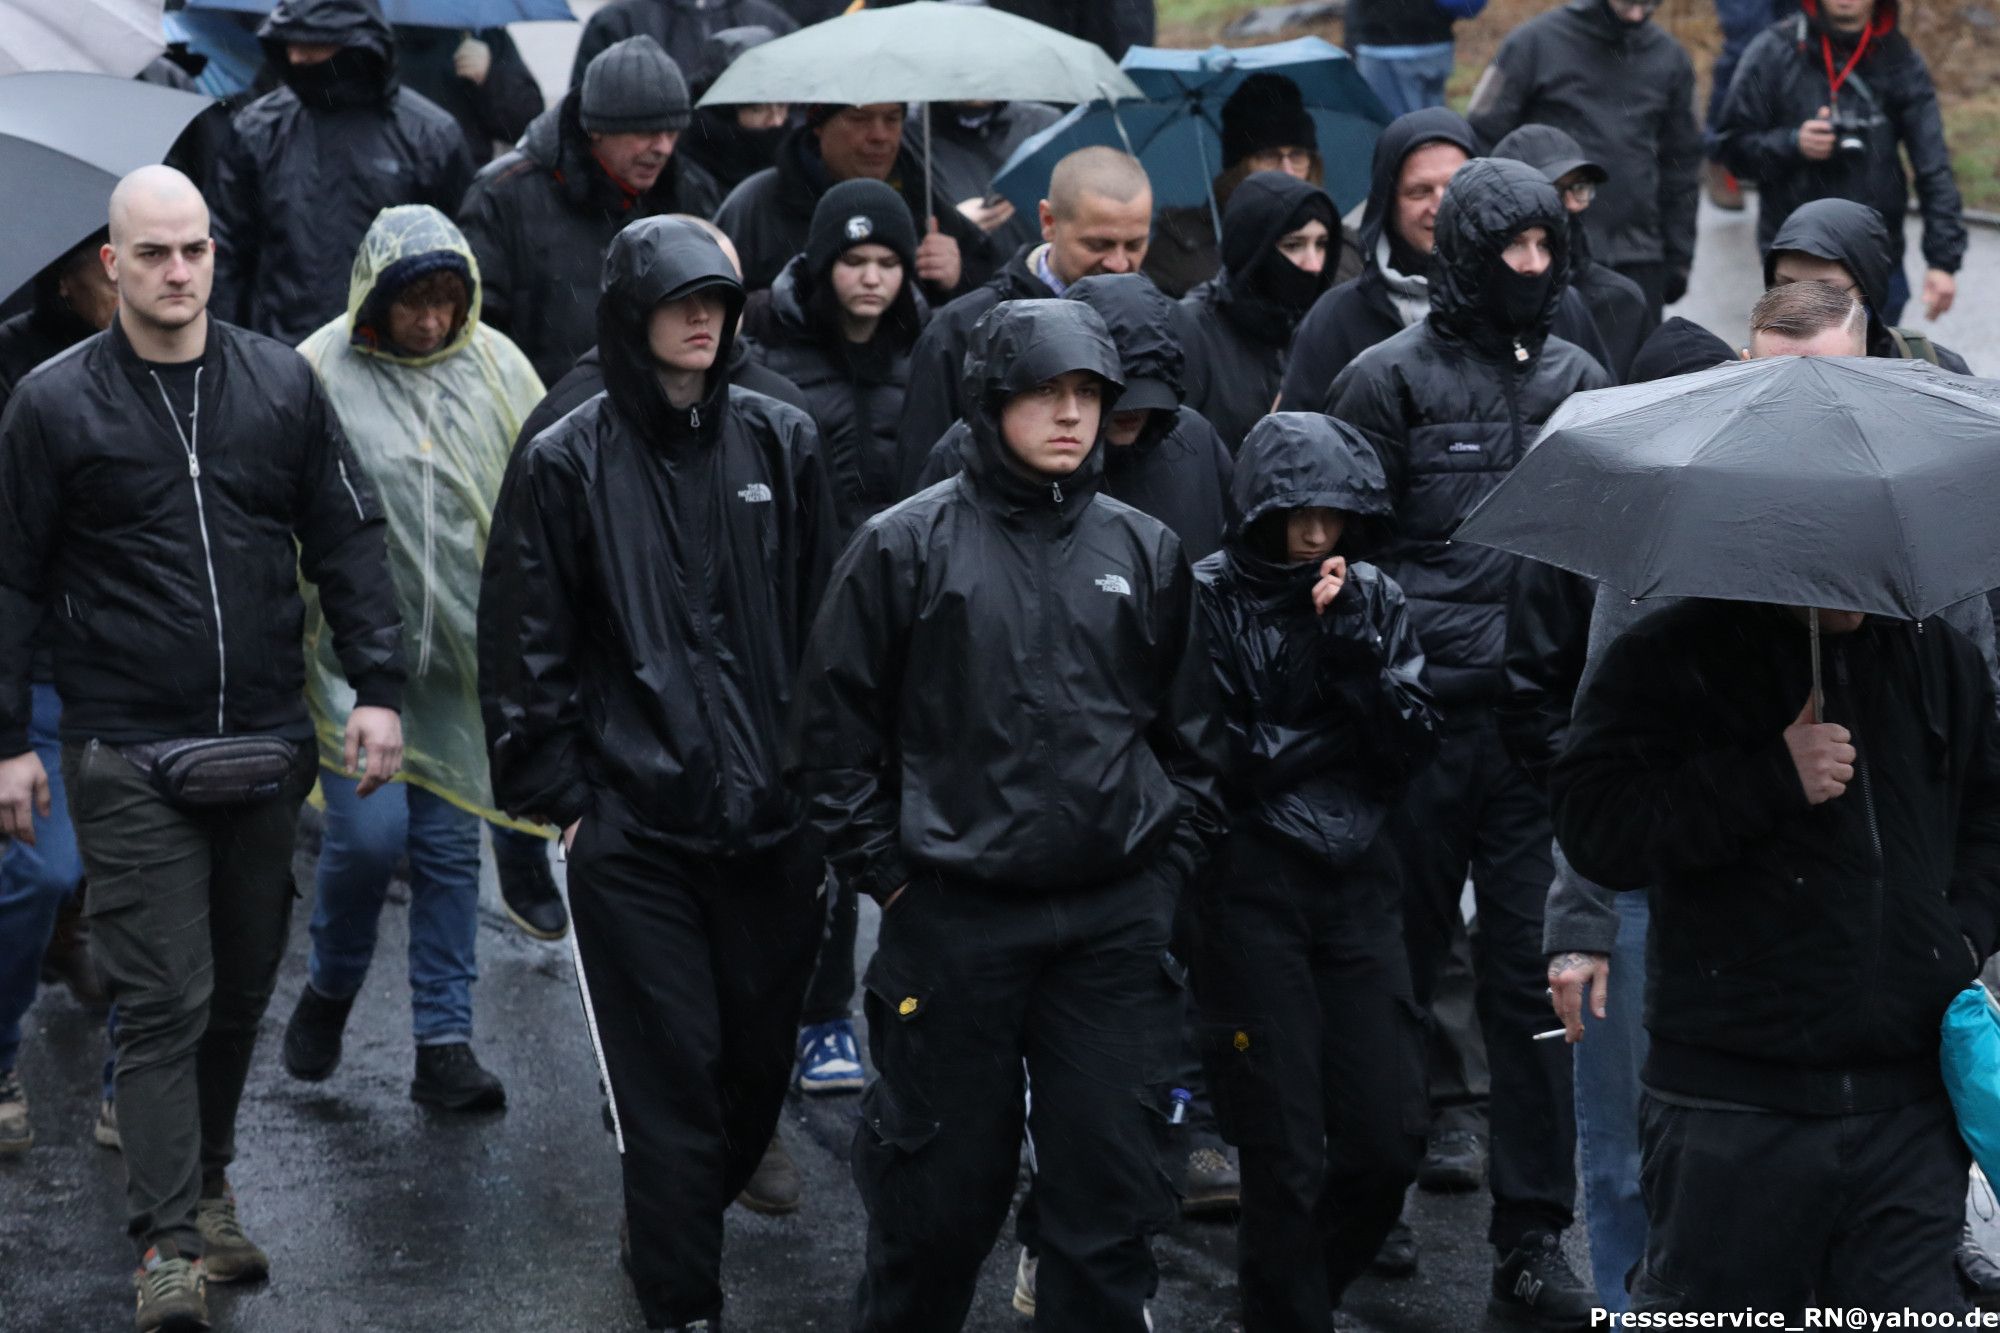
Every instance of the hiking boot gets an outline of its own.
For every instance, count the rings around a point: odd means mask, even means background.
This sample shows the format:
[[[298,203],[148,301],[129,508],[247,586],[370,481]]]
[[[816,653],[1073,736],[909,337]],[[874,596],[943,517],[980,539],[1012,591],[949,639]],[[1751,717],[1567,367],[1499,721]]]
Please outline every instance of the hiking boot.
[[[1570,1266],[1562,1252],[1558,1235],[1548,1231],[1525,1235],[1517,1246],[1495,1265],[1488,1311],[1493,1315],[1549,1330],[1587,1329],[1597,1303],[1594,1291]]]
[[[803,1093],[818,1095],[860,1091],[866,1082],[852,1025],[847,1018],[804,1026],[799,1032],[797,1085]]]
[[[1704,182],[1710,202],[1716,207],[1726,211],[1739,212],[1746,208],[1740,184],[1734,174],[1718,162],[1710,162],[1705,165]]]
[[[737,1202],[751,1211],[768,1215],[784,1215],[796,1211],[800,1205],[802,1184],[798,1169],[785,1148],[779,1135],[775,1133],[751,1178],[737,1198]]]
[[[122,1151],[122,1137],[119,1130],[115,1100],[103,1099],[92,1129],[92,1136],[99,1145],[113,1150]]]
[[[1486,1146],[1482,1135],[1472,1130],[1448,1130],[1434,1133],[1430,1138],[1425,1156],[1419,1168],[1417,1182],[1421,1188],[1431,1192],[1456,1193],[1479,1189],[1484,1182],[1486,1162]]]
[[[233,1190],[224,1182],[216,1194],[198,1199],[194,1223],[204,1246],[203,1265],[208,1279],[216,1283],[249,1282],[264,1279],[269,1273],[269,1257],[244,1233],[239,1220]]]
[[[1399,1217],[1387,1234],[1370,1264],[1370,1271],[1380,1275],[1399,1278],[1413,1276],[1418,1269],[1419,1251],[1417,1241],[1413,1231],[1405,1219]]]
[[[1018,1313],[1031,1318],[1036,1314],[1036,1282],[1039,1260],[1024,1246],[1021,1250],[1017,1266],[1011,1304]]]
[[[34,1139],[26,1094],[17,1074],[13,1070],[0,1075],[0,1156],[24,1153],[32,1146]]]
[[[353,997],[335,1000],[321,995],[308,983],[303,989],[296,1007],[286,1027],[282,1045],[282,1059],[287,1070],[294,1078],[315,1082],[327,1080],[339,1065],[342,1052],[342,1032],[354,1002]]]
[[[206,1279],[202,1260],[185,1260],[169,1243],[163,1252],[159,1245],[148,1250],[133,1278],[136,1291],[135,1333],[153,1333],[157,1330],[196,1330],[210,1328],[206,1299]]]
[[[520,930],[537,940],[552,941],[563,939],[569,929],[569,914],[557,887],[546,853],[532,857],[495,859],[501,897],[507,914]]]
[[[1963,1229],[1961,1240],[1955,1259],[1955,1267],[1964,1293],[1977,1309],[1983,1311],[2000,1311],[2000,1265],[1979,1243],[1968,1223]]]
[[[1196,1147],[1188,1156],[1182,1183],[1182,1213],[1187,1216],[1213,1215],[1233,1211],[1239,1207],[1241,1191],[1240,1170],[1234,1149],[1224,1145]]]
[[[499,1079],[480,1065],[466,1041],[424,1046],[416,1047],[415,1073],[410,1092],[413,1101],[459,1112],[500,1110],[505,1106],[505,1090]]]
[[[81,893],[68,897],[59,910],[51,937],[41,962],[40,979],[44,984],[53,985],[59,983],[67,987],[78,1004],[92,1012],[101,1014],[109,1008],[110,996],[98,969],[89,953],[87,920],[84,916]]]

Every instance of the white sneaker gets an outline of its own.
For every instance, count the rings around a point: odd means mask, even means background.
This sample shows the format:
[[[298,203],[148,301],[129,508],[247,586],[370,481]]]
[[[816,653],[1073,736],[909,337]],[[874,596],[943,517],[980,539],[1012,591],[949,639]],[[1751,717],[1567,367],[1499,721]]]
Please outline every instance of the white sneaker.
[[[1036,1310],[1036,1278],[1039,1260],[1023,1246],[1017,1266],[1015,1286],[1012,1298],[1013,1308],[1022,1315],[1033,1317]]]

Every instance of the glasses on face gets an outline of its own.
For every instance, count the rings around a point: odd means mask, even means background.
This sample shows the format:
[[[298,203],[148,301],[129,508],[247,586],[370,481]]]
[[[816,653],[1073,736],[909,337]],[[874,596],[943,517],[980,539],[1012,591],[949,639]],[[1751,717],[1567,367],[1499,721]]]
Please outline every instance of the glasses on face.
[[[1581,206],[1588,206],[1593,202],[1598,188],[1595,181],[1584,180],[1571,183],[1561,190],[1567,199]]]

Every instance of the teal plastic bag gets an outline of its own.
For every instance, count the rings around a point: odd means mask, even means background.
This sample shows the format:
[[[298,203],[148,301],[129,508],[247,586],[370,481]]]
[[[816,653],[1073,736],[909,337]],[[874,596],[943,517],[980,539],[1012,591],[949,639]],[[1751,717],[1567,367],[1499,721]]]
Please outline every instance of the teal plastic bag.
[[[1941,1068],[1962,1136],[1975,1160],[1989,1180],[2000,1181],[2000,1006],[1982,984],[1975,982],[1955,996],[1942,1021]]]

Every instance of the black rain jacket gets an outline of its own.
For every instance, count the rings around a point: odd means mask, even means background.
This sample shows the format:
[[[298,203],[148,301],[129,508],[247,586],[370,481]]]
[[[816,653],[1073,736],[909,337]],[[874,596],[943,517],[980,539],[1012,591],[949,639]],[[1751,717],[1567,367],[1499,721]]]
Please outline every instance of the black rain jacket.
[[[211,314],[295,345],[326,322],[345,313],[349,290],[349,262],[380,210],[397,204],[428,204],[453,217],[473,174],[472,157],[458,123],[440,107],[399,83],[392,30],[373,0],[281,0],[258,31],[272,68],[283,71],[288,83],[245,106],[234,119],[234,133],[218,165],[212,203],[216,259]],[[283,48],[288,42],[329,43],[344,48],[329,61],[300,70],[288,65]]]
[[[1428,319],[1361,354],[1332,386],[1325,411],[1363,430],[1383,463],[1395,505],[1394,532],[1376,563],[1402,586],[1427,657],[1432,687],[1445,709],[1495,704],[1505,690],[1502,663],[1507,603],[1518,557],[1449,539],[1462,521],[1501,482],[1530,447],[1541,424],[1574,392],[1607,386],[1610,377],[1589,355],[1547,332],[1567,277],[1568,245],[1561,199],[1540,174],[1520,163],[1480,158],[1460,169],[1439,210]],[[1481,291],[1511,237],[1533,224],[1549,228],[1553,276],[1535,327],[1512,339],[1485,315]]]
[[[594,344],[547,392],[525,420],[516,441],[517,450],[571,412],[604,391],[605,378],[600,351]],[[759,363],[754,343],[739,332],[729,349],[728,379],[733,387],[770,397],[810,414],[810,402],[797,387]]]
[[[1936,89],[1923,58],[1899,28],[1897,0],[1879,0],[1867,48],[1842,86],[1836,107],[1830,93],[1822,35],[1831,43],[1835,73],[1846,65],[1858,39],[1823,27],[1813,0],[1803,0],[1803,10],[1761,33],[1746,50],[1713,133],[1719,158],[1736,174],[1758,184],[1758,240],[1767,252],[1784,221],[1802,204],[1823,198],[1845,198],[1868,204],[1881,214],[1889,230],[1893,267],[1902,263],[1907,202],[1913,187],[1923,218],[1922,252],[1927,266],[1956,273],[1968,246],[1962,203],[1945,140]],[[1865,122],[1865,149],[1857,154],[1837,151],[1824,162],[1810,162],[1798,152],[1798,128],[1825,106]]]
[[[399,708],[405,669],[381,511],[310,366],[289,347],[211,317],[197,375],[194,429],[184,438],[159,383],[134,351],[119,321],[36,370],[20,383],[0,420],[0,758],[27,751],[30,659],[38,629],[53,654],[66,740],[128,744],[202,736],[265,733],[305,741],[313,735],[305,704],[303,577],[316,585],[341,665],[361,705]]]
[[[1777,229],[1764,259],[1764,277],[1767,288],[1775,281],[1777,256],[1782,252],[1797,252],[1841,264],[1855,280],[1868,311],[1868,355],[1895,359],[1903,354],[1880,312],[1886,308],[1891,273],[1900,263],[1901,246],[1892,240],[1881,214],[1867,205],[1844,199],[1819,199],[1801,206]],[[1972,372],[1963,357],[1932,340],[1940,368],[1966,375]]]
[[[395,30],[400,70],[405,83],[454,117],[466,138],[473,163],[483,166],[496,156],[495,145],[513,144],[547,105],[542,92],[506,27],[486,28],[469,34],[490,47],[492,64],[482,84],[457,75],[454,56],[468,33],[463,29],[398,25]]]
[[[1179,539],[1188,559],[1198,561],[1220,548],[1230,519],[1231,455],[1215,430],[1200,414],[1183,405],[1173,412],[1157,409],[1137,440],[1126,446],[1104,445],[1104,493],[1165,524]],[[1184,356],[1174,328],[1174,303],[1147,278],[1135,274],[1091,276],[1069,287],[1067,297],[1088,304],[1103,320],[1118,351],[1126,383],[1152,379],[1181,394]],[[921,490],[958,473],[974,442],[970,426],[960,419],[934,447],[915,488]]]
[[[815,206],[832,183],[811,129],[801,126],[788,133],[779,146],[775,165],[749,177],[729,193],[715,213],[715,221],[732,238],[742,262],[745,286],[752,291],[767,289],[787,262],[805,250]],[[926,207],[922,163],[903,147],[886,183],[905,197],[920,238],[927,232],[927,214],[935,215],[940,231],[956,239],[961,253],[961,281],[952,291],[929,290],[931,298],[946,300],[979,286],[992,274],[992,250],[984,233],[940,193]]]
[[[609,46],[629,37],[649,35],[666,51],[687,78],[692,79],[702,68],[708,38],[718,32],[735,27],[762,26],[781,36],[797,31],[799,24],[779,5],[766,0],[615,0],[594,12],[585,23],[570,74],[569,89],[579,89],[588,63]]]
[[[1282,236],[1305,223],[1300,213],[1318,199],[1331,219],[1329,262],[1338,247],[1338,213],[1324,190],[1281,172],[1257,172],[1235,190],[1224,218],[1223,270],[1183,298],[1179,306],[1179,333],[1186,350],[1186,403],[1211,421],[1232,453],[1238,449],[1254,424],[1274,408],[1298,320],[1325,289],[1328,273],[1310,274],[1295,267],[1276,250]],[[1259,288],[1259,275],[1312,290],[1308,300],[1291,310]]]
[[[810,417],[710,373],[704,397],[686,409],[674,408],[660,386],[645,335],[655,305],[694,290],[721,287],[734,307],[716,359],[725,363],[743,293],[719,245],[691,222],[649,218],[619,234],[605,263],[607,290],[598,317],[606,389],[517,450],[496,507],[479,604],[479,683],[496,799],[509,813],[564,826],[588,812],[700,856],[738,856],[774,848],[801,828],[805,809],[781,779],[778,749],[801,650],[834,550],[833,514]]]
[[[1694,111],[1695,72],[1686,50],[1658,21],[1627,25],[1612,16],[1604,0],[1569,0],[1568,4],[1530,19],[1508,34],[1479,82],[1466,117],[1489,146],[1525,124],[1543,124],[1567,131],[1610,176],[1584,217],[1593,251],[1613,268],[1654,263],[1685,275],[1693,264],[1703,146]]]
[[[1250,827],[1335,870],[1350,865],[1369,849],[1404,786],[1435,754],[1437,719],[1423,675],[1424,659],[1397,584],[1373,565],[1350,560],[1344,585],[1324,614],[1315,614],[1310,591],[1320,576],[1319,562],[1289,564],[1263,541],[1258,522],[1307,505],[1339,509],[1363,521],[1388,515],[1391,503],[1380,465],[1357,432],[1318,413],[1268,415],[1252,431],[1237,459],[1234,502],[1242,515],[1223,548],[1195,566],[1199,605],[1232,753],[1225,788],[1235,828]],[[1366,529],[1358,523],[1338,549],[1346,555]]]
[[[1453,143],[1473,157],[1480,153],[1478,138],[1460,115],[1443,106],[1410,113],[1395,120],[1379,137],[1373,154],[1371,184],[1358,233],[1363,266],[1360,276],[1336,286],[1319,298],[1300,324],[1293,339],[1281,387],[1279,411],[1317,411],[1325,401],[1328,388],[1359,354],[1409,327],[1393,299],[1382,267],[1388,256],[1386,229],[1394,225],[1396,189],[1403,166],[1411,154],[1430,143]],[[1564,295],[1552,326],[1554,335],[1581,348],[1605,365],[1610,358],[1581,295]]]
[[[1650,615],[1616,640],[1582,691],[1569,745],[1553,772],[1556,836],[1578,872],[1612,889],[1652,888],[1645,1023],[1652,1039],[1644,1077],[1649,1088],[1805,1114],[1862,1114],[1938,1094],[1940,1025],[1945,1008],[2000,944],[2000,744],[1988,671],[1974,645],[1948,624],[1870,619],[1856,632],[1823,638],[1825,720],[1849,728],[1858,752],[1854,779],[1839,798],[1809,807],[1783,735],[1810,693],[1807,629],[1782,608],[1696,600]]]
[[[896,300],[885,313],[870,344],[858,349],[839,334],[826,274],[808,275],[802,254],[784,268],[771,290],[759,331],[766,366],[800,388],[817,426],[826,466],[835,486],[835,506],[843,537],[904,496],[896,441],[910,372],[912,348],[930,314],[912,274],[906,272]]]
[[[618,232],[637,218],[676,212],[708,217],[720,203],[720,190],[704,170],[676,152],[653,187],[634,196],[598,164],[580,120],[580,92],[575,91],[535,119],[515,149],[479,172],[457,219],[479,263],[484,292],[481,320],[509,334],[548,384],[561,377],[595,341],[597,298],[605,255]]]
[[[1159,867],[1177,891],[1204,863],[1222,816],[1216,785],[1224,750],[1209,686],[1190,573],[1177,539],[1161,523],[1101,494],[1102,442],[1076,472],[1057,481],[1025,472],[1000,437],[999,410],[1006,399],[1069,369],[1090,369],[1117,386],[1120,363],[1100,319],[1079,302],[1046,300],[1003,304],[979,325],[965,370],[974,448],[965,471],[866,523],[841,557],[811,639],[792,722],[790,761],[810,790],[836,873],[879,901],[919,875],[940,873],[1015,893],[1043,894],[1098,885]]]

